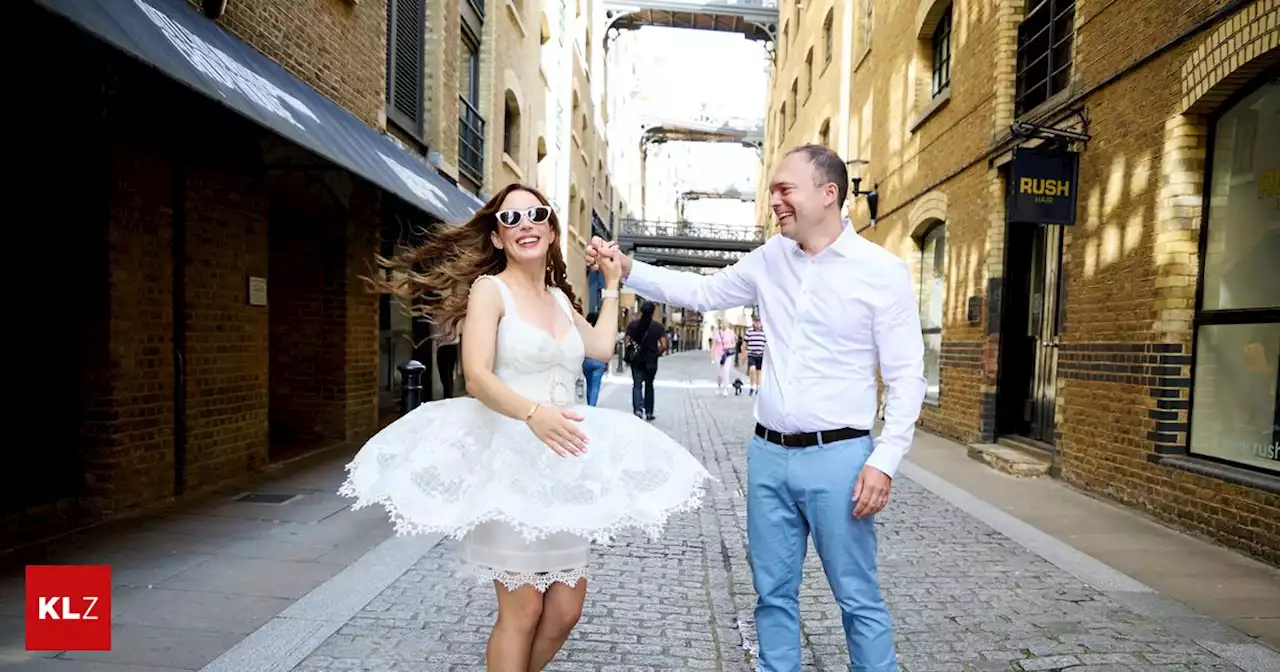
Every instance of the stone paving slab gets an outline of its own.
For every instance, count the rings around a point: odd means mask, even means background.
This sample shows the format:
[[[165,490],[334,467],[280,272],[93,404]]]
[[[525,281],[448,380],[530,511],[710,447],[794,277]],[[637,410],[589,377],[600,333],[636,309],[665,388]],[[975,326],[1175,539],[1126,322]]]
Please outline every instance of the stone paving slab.
[[[1161,610],[1136,609],[1117,596],[1092,587],[904,476],[896,479],[892,504],[879,518],[881,576],[895,626],[903,672],[1075,670],[1235,671],[1240,669],[1162,621]],[[751,670],[756,640],[751,615],[754,599],[745,545],[745,445],[753,426],[750,397],[715,397],[713,388],[685,383],[711,378],[710,364],[697,352],[663,358],[656,425],[680,440],[720,479],[700,511],[677,517],[657,543],[633,535],[597,552],[583,620],[550,671]],[[484,642],[496,612],[492,587],[455,577],[452,543],[439,544],[294,668],[295,672],[483,670]],[[801,590],[805,670],[843,670],[848,668],[839,613],[811,547]],[[630,390],[619,389],[605,397],[604,405],[627,410]]]

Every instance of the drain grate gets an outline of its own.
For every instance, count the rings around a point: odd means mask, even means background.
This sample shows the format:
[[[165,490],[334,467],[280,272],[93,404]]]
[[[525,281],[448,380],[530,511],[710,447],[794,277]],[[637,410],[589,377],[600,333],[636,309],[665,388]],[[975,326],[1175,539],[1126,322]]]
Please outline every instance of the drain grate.
[[[235,502],[278,505],[283,504],[295,499],[300,496],[296,494],[256,493],[247,493],[235,498]]]

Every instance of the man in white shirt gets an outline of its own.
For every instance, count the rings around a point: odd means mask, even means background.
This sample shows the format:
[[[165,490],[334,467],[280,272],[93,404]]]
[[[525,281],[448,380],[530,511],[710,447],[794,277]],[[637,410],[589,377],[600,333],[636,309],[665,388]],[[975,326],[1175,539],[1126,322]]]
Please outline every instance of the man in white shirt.
[[[649,299],[702,312],[757,303],[771,345],[756,406],[756,435],[748,445],[747,524],[751,565],[758,598],[755,617],[760,644],[760,671],[797,672],[801,669],[798,594],[809,532],[842,613],[852,670],[886,672],[898,669],[892,627],[878,583],[874,515],[887,504],[893,476],[910,445],[925,392],[922,337],[916,298],[906,263],[881,247],[860,237],[840,215],[848,185],[847,169],[839,156],[824,146],[808,145],[791,150],[781,162],[770,185],[771,205],[781,232],[729,268],[711,276],[673,271],[622,257],[627,287]],[[869,435],[878,409],[876,366],[888,388],[883,430],[874,442]],[[587,253],[589,259],[620,254],[615,245],[594,237]]]

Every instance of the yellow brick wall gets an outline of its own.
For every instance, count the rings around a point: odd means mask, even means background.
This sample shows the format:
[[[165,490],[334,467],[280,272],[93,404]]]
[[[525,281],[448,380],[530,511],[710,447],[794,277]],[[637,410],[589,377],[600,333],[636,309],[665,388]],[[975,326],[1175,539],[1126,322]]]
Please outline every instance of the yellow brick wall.
[[[1065,323],[1058,371],[1056,436],[1062,479],[1276,563],[1280,561],[1280,498],[1263,490],[1152,463],[1158,436],[1185,442],[1186,410],[1158,423],[1154,386],[1188,386],[1173,392],[1190,401],[1192,330],[1208,117],[1219,103],[1268,65],[1280,62],[1280,1],[1257,0],[1230,14],[1222,14],[1223,3],[1204,0],[1190,2],[1078,0],[1071,81],[1067,90],[1028,115],[1043,124],[1080,127],[1070,108],[1084,111],[1092,138],[1080,154],[1077,224],[1064,229]],[[945,221],[947,242],[940,403],[923,408],[921,427],[964,441],[993,441],[1000,340],[991,318],[998,310],[1005,268],[1004,181],[998,168],[1009,158],[1018,27],[1025,9],[1023,0],[953,0],[951,90],[934,100],[929,90],[928,24],[941,5],[930,0],[874,3],[871,42],[864,40],[866,0],[852,0],[851,34],[834,42],[852,46],[847,148],[836,147],[846,159],[865,158],[863,189],[879,184],[879,218],[871,230],[863,200],[856,201],[850,216],[863,235],[902,256],[918,273],[921,253],[916,238],[933,218]],[[759,208],[767,209],[765,186],[778,149],[809,142],[830,107],[827,82],[805,103],[801,75],[799,119],[780,128],[777,117],[810,42],[821,39],[821,23],[805,16],[825,10],[782,2],[781,18],[807,27],[778,58],[769,99],[766,161]],[[1116,375],[1158,348],[1161,373]],[[979,323],[969,324],[965,314],[969,296],[983,301]],[[1100,373],[1090,357],[1114,359],[1112,374]]]

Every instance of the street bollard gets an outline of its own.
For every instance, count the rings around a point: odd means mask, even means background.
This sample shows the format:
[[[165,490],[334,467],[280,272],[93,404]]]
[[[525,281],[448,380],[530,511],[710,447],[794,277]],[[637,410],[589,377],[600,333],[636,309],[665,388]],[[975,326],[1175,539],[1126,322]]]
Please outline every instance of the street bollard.
[[[412,359],[403,363],[397,367],[401,375],[401,407],[402,413],[408,413],[421,404],[423,399],[423,377],[427,368],[421,363]]]

